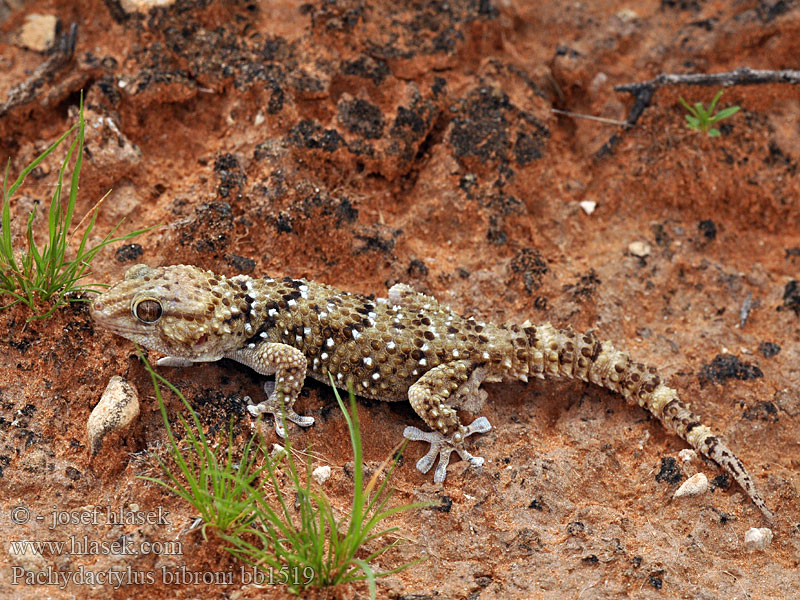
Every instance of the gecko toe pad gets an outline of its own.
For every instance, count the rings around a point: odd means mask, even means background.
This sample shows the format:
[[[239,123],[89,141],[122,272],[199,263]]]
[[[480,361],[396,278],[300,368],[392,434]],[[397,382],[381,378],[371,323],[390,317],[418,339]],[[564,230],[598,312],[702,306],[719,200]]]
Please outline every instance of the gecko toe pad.
[[[275,423],[275,429],[278,436],[282,438],[286,438],[286,433],[281,422],[281,403],[275,398],[271,396],[270,398],[257,404],[248,396],[244,397],[248,404],[247,410],[254,418],[267,413],[273,415]],[[305,416],[297,414],[294,410],[284,407],[284,412],[286,420],[294,423],[302,427],[308,427],[314,424],[315,420],[312,416]]]
[[[446,478],[446,472],[452,451],[456,451],[463,460],[469,461],[472,466],[477,467],[484,465],[484,458],[472,456],[464,447],[463,440],[456,442],[440,433],[435,431],[426,432],[412,426],[407,426],[403,432],[404,437],[413,441],[423,441],[431,444],[428,453],[417,462],[416,467],[421,473],[427,473],[436,461],[438,455],[439,463],[434,473],[434,482],[439,483],[444,482]],[[491,425],[486,417],[480,417],[467,426],[463,438],[476,433],[484,433],[491,430]]]

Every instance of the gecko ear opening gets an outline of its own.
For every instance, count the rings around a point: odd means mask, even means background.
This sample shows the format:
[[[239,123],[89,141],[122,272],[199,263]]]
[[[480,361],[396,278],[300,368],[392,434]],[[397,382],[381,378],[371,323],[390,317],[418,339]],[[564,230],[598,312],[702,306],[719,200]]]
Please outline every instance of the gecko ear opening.
[[[124,279],[127,280],[142,278],[148,274],[152,273],[152,269],[148,265],[142,264],[136,264],[128,269],[125,274]]]

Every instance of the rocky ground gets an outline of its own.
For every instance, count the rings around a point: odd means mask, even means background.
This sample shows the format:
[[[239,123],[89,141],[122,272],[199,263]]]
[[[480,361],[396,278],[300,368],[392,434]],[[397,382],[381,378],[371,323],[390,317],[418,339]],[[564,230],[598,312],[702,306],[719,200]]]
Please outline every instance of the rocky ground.
[[[606,391],[575,381],[486,386],[491,400],[483,411],[495,428],[470,444],[488,462],[479,470],[455,462],[443,486],[414,470],[423,445],[412,443],[395,475],[396,501],[440,500],[442,507],[405,514],[394,520],[406,542],[380,562],[384,568],[421,556],[428,560],[380,582],[380,598],[598,598],[781,599],[795,597],[800,586],[800,366],[800,87],[786,83],[728,87],[719,106],[742,106],[713,139],[686,128],[680,98],[709,103],[718,87],[659,87],[634,128],[553,113],[554,108],[623,122],[635,100],[613,86],[670,74],[796,68],[800,47],[800,4],[796,0],[543,2],[456,0],[445,2],[274,1],[3,0],[0,7],[0,157],[15,175],[74,122],[81,89],[86,100],[87,140],[77,213],[83,215],[111,188],[98,217],[94,242],[124,217],[123,231],[160,224],[148,233],[97,255],[90,279],[112,283],[132,264],[193,263],[219,272],[303,276],[354,291],[382,295],[395,282],[406,282],[465,313],[500,321],[545,321],[594,331],[659,369],[745,462],[777,517],[771,525],[713,463],[679,454],[688,446],[641,410]],[[196,516],[189,506],[136,476],[157,471],[150,451],[163,451],[165,434],[152,386],[130,343],[94,328],[84,305],[30,323],[20,306],[0,312],[0,538],[4,546],[0,595],[11,598],[251,598],[265,591],[242,585],[169,584],[161,572],[218,573],[240,568],[217,541],[187,530]],[[182,389],[214,436],[235,416],[237,440],[250,432],[243,397],[261,395],[261,378],[238,364],[225,362],[162,373]],[[297,407],[318,421],[308,432],[292,431],[333,469],[325,488],[337,508],[346,510],[352,483],[346,427],[329,388],[310,381]],[[108,438],[93,460],[88,449],[86,421],[112,375],[123,375],[140,391],[141,415],[127,429]],[[6,551],[12,540],[84,540],[181,541],[179,555],[52,552],[27,560]],[[422,425],[408,405],[359,402],[367,465],[375,466],[391,453],[406,424]],[[21,563],[37,570],[154,573],[155,581],[122,585],[28,585],[12,577]],[[12,203],[12,232],[20,243],[29,209],[48,201],[58,171],[55,160],[37,169]],[[85,512],[93,508],[170,512],[166,524],[72,523],[51,528],[53,511]],[[712,482],[708,493],[673,500],[680,483],[700,471]],[[745,531],[769,525],[775,537],[766,550],[746,552]],[[366,585],[313,592],[319,597],[366,597]],[[11,510],[21,505],[44,520],[14,523]],[[172,397],[167,406],[173,415],[183,407]],[[66,45],[74,23],[74,52]]]

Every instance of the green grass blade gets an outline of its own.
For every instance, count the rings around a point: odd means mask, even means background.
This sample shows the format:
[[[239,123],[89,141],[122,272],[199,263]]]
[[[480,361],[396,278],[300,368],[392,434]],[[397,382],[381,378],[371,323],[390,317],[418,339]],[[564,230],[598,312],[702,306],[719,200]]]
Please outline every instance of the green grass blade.
[[[712,120],[715,123],[730,117],[735,114],[739,111],[741,107],[737,106],[733,106],[724,109],[715,114]]]
[[[708,117],[708,113],[705,109],[704,105],[697,101],[694,105],[694,114],[702,121]]]
[[[73,125],[68,131],[61,136],[49,147],[41,154],[25,167],[18,177],[14,184],[5,192],[6,197],[9,198],[14,195],[16,191],[22,184],[27,176],[48,156],[60,145],[62,141],[68,137],[75,129],[78,125]]]
[[[64,219],[64,234],[65,238],[69,231],[75,208],[79,186],[79,179],[82,163],[84,143],[85,126],[83,104],[83,93],[81,92],[79,107],[79,117],[77,141],[78,146],[75,163],[72,173],[69,197],[67,205],[67,210]]]
[[[376,596],[376,579],[375,574],[370,565],[366,562],[357,558],[352,558],[353,562],[356,563],[365,574],[368,585],[369,592],[371,600],[375,600]]]
[[[10,164],[10,158],[6,166],[3,183],[3,194],[2,217],[0,217],[0,227],[3,229],[0,232],[0,248],[2,248],[2,263],[13,271],[18,271],[12,244],[10,228],[10,196],[8,192],[7,187]],[[4,280],[7,277],[4,272]]]
[[[713,114],[715,108],[719,100],[723,93],[723,90],[719,90],[715,95],[710,104],[707,113],[709,115]]]

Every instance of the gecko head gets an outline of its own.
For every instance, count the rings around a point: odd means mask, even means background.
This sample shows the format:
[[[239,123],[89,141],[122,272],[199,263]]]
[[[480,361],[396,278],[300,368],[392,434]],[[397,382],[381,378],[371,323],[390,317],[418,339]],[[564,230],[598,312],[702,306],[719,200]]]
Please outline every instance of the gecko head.
[[[246,286],[235,279],[227,279],[193,266],[181,265],[153,268],[141,263],[128,269],[122,280],[94,299],[90,308],[90,314],[95,322],[119,335],[138,343],[143,346],[173,356],[199,362],[217,360],[228,350],[240,344],[245,334],[242,307],[250,305],[245,301]]]

